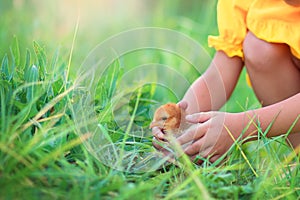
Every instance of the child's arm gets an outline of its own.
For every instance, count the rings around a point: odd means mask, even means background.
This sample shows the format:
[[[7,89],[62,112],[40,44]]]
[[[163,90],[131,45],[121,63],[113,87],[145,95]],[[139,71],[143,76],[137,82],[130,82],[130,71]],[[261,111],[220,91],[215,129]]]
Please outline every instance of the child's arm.
[[[185,101],[189,105],[187,109],[187,114],[198,113],[196,112],[215,110],[219,110],[229,98],[232,92],[235,87],[242,69],[243,65],[242,59],[238,57],[234,57],[230,58],[223,51],[217,51],[209,67],[204,74],[195,81],[187,91],[182,101]]]
[[[287,133],[291,127],[291,134],[300,132],[300,93],[299,93],[285,100],[269,106],[250,111],[238,113],[212,112],[207,112],[197,113],[187,117],[189,122],[199,124],[193,129],[188,131],[180,137],[178,138],[178,142],[182,144],[193,141],[193,143],[186,148],[185,151],[192,159],[199,154],[204,157],[210,156],[210,161],[213,162],[226,152],[234,142],[232,137],[237,139],[243,131],[244,128],[249,127],[244,133],[243,138],[252,135],[256,136],[258,131],[258,126],[264,132],[271,126],[270,130],[267,132],[267,136],[271,137]]]
[[[293,123],[296,123],[290,133],[295,133],[300,132],[300,93],[299,93],[287,99],[272,105],[251,111],[247,111],[244,115],[250,116],[255,119],[255,123],[259,122],[262,130],[265,131],[270,124],[272,124],[271,128],[266,135],[269,137],[277,136],[288,132]],[[255,126],[251,128],[255,130]],[[249,134],[249,131],[246,132]],[[248,119],[249,121],[249,116]]]
[[[226,102],[235,87],[242,69],[243,63],[241,58],[237,57],[229,58],[225,53],[221,51],[217,51],[209,67],[204,74],[195,81],[187,91],[184,97],[181,102],[186,102],[188,106],[186,110],[186,114],[191,114],[200,112],[205,111],[217,110],[221,108]],[[158,127],[154,127],[152,130],[153,135],[158,139],[162,140],[164,139],[164,135]],[[159,147],[155,143],[154,146]]]

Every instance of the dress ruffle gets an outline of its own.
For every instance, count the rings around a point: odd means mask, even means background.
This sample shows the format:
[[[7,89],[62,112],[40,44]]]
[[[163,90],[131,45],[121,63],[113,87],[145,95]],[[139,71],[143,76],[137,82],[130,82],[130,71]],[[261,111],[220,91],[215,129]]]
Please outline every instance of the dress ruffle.
[[[253,33],[259,38],[265,41],[275,43],[283,43],[287,44],[290,48],[292,53],[295,57],[300,58],[300,24],[298,25],[287,23],[281,23],[277,21],[272,20],[264,21],[259,21],[252,18],[248,20],[248,29]],[[299,19],[300,21],[300,16]]]
[[[217,50],[221,50],[231,57],[236,56],[243,57],[242,44],[248,30],[250,30],[257,37],[268,42],[279,43],[285,43],[289,46],[293,55],[300,59],[300,7],[294,7],[287,4],[282,0],[258,0],[246,1],[248,4],[245,5],[245,0],[219,0],[218,5],[218,20],[219,36],[208,36],[208,42],[209,46],[214,48]]]

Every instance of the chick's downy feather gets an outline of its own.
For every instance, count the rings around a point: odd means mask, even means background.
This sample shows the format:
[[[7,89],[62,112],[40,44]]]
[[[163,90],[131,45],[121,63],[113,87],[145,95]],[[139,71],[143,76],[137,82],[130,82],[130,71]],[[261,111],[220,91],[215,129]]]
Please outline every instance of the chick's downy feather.
[[[179,131],[179,129],[182,124],[183,120],[185,116],[184,111],[177,104],[173,103],[168,103],[164,105],[163,105],[156,110],[154,114],[153,120],[150,125],[150,128],[157,127],[161,129],[164,133],[172,133],[174,134]]]

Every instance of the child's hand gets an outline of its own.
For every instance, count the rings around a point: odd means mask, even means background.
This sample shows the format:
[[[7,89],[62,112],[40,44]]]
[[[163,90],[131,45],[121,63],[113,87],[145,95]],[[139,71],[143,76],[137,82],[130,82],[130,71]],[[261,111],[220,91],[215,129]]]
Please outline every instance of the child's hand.
[[[228,113],[222,112],[201,112],[186,117],[187,121],[198,125],[193,126],[176,140],[181,144],[192,143],[185,148],[185,153],[193,160],[199,155],[205,158],[209,158],[210,162],[214,162],[224,154],[227,152],[234,142],[230,134],[236,139],[238,137],[242,130],[241,120],[239,114]],[[199,160],[198,162],[199,164],[203,161]]]

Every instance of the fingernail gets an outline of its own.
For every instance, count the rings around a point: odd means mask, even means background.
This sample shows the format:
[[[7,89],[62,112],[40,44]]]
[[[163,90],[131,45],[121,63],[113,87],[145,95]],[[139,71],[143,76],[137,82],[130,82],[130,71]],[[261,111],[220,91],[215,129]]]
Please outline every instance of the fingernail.
[[[157,137],[161,139],[164,139],[164,134],[160,133],[156,135],[158,136]]]
[[[158,127],[154,127],[153,126],[152,131],[156,132],[158,129]]]
[[[193,118],[193,115],[187,115],[186,118],[186,120],[193,120],[194,116]]]

